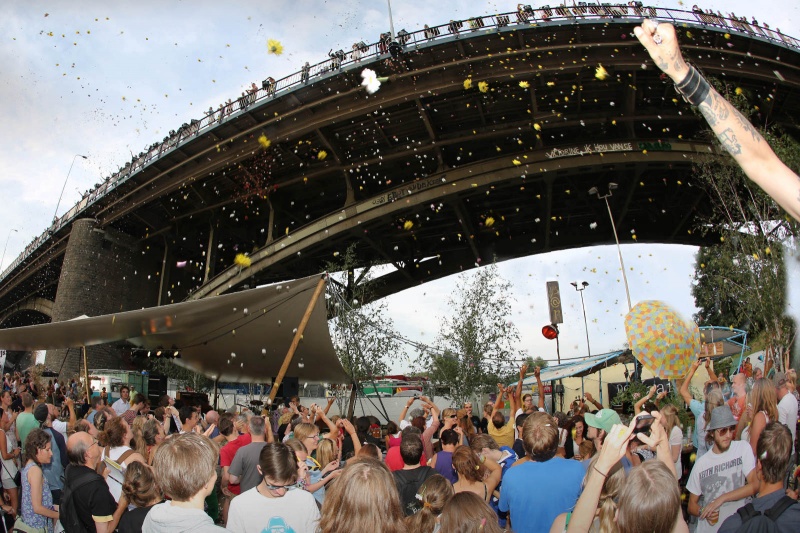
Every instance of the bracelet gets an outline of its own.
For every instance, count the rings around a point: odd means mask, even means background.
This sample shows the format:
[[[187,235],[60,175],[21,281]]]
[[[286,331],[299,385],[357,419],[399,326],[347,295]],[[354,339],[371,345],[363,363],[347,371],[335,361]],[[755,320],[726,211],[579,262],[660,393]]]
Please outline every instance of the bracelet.
[[[689,66],[689,72],[680,83],[675,84],[676,90],[683,96],[686,101],[695,106],[699,106],[706,98],[710,90],[710,85],[697,70],[694,66]]]
[[[607,478],[607,474],[602,473],[599,469],[597,469],[596,465],[592,465],[592,468],[598,473],[605,479]]]

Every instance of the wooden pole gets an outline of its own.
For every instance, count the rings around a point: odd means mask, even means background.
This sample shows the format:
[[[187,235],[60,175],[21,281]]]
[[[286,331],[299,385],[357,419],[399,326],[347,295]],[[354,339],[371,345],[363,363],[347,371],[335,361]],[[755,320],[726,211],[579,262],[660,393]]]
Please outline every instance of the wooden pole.
[[[268,405],[272,405],[281,383],[287,371],[304,332],[313,310],[325,286],[326,276],[322,276],[310,300],[307,308],[296,331],[292,342],[270,392]]]
[[[87,351],[85,346],[82,346],[82,351],[84,368],[85,388],[86,386],[87,403],[91,405],[91,392],[89,375],[88,362]]]

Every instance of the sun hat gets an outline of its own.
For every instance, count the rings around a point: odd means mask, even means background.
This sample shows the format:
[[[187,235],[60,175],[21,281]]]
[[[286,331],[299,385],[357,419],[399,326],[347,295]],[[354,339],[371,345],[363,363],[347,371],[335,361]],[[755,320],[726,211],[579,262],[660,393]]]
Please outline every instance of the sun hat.
[[[621,424],[621,420],[618,414],[613,409],[602,409],[593,414],[588,412],[584,414],[584,419],[587,425],[606,431],[608,433],[615,424]]]
[[[710,422],[706,427],[706,431],[711,431],[732,426],[736,426],[737,422],[732,413],[731,408],[727,405],[723,405],[713,409]]]

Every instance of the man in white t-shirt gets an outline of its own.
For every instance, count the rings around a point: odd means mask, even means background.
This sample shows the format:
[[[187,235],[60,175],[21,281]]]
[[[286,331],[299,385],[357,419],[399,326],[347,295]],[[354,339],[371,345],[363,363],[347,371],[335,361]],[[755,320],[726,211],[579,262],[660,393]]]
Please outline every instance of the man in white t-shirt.
[[[782,372],[776,372],[773,379],[776,389],[777,397],[779,401],[778,406],[778,421],[787,426],[791,433],[793,446],[792,452],[794,455],[794,443],[796,438],[796,434],[798,415],[798,402],[794,395],[788,391],[786,375]]]
[[[706,430],[707,434],[713,437],[713,447],[695,463],[686,486],[690,493],[688,511],[691,515],[699,517],[696,533],[715,533],[726,519],[747,503],[758,490],[758,482],[755,459],[749,443],[742,441],[734,441],[736,422],[729,406],[723,405],[713,410]],[[704,503],[703,507],[699,506],[701,495]]]
[[[120,416],[130,409],[130,390],[128,386],[122,386],[120,390],[120,398],[112,404],[112,408],[118,416]]]
[[[260,452],[258,470],[262,480],[256,487],[246,491],[231,501],[226,530],[235,533],[261,533],[265,531],[281,531],[299,533],[316,533],[320,514],[314,498],[311,493],[298,487],[298,468],[297,459],[293,450],[283,443],[271,443],[265,445]]]

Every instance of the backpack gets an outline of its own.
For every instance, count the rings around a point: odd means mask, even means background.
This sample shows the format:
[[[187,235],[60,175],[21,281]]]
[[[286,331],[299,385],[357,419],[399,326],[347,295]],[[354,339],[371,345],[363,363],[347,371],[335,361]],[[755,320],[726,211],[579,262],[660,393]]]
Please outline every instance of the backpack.
[[[779,533],[779,529],[776,521],[780,515],[798,501],[784,495],[774,506],[763,513],[756,511],[752,503],[749,503],[737,511],[742,521],[741,526],[737,529],[737,533]]]
[[[59,509],[59,518],[65,533],[89,533],[89,530],[84,524],[78,515],[76,507],[72,502],[74,492],[79,488],[93,481],[97,480],[99,476],[94,472],[89,472],[80,475],[69,484],[65,482],[63,490],[61,503]],[[67,471],[71,470],[70,466]]]

